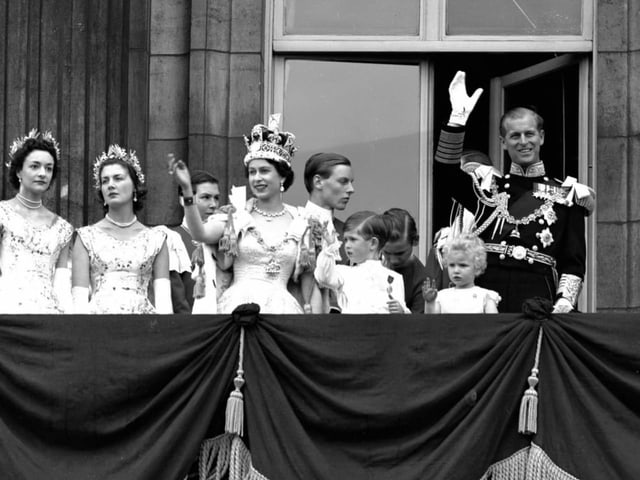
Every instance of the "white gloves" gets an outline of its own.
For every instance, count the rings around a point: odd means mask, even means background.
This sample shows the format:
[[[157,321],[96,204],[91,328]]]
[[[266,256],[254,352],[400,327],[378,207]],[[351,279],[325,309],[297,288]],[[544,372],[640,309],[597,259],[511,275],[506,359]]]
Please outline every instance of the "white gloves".
[[[169,278],[158,278],[153,281],[154,298],[156,314],[173,314],[173,308],[171,298],[171,287]]]
[[[452,109],[449,121],[449,125],[465,126],[468,119],[484,89],[478,87],[470,98],[467,93],[465,80],[466,76],[465,72],[458,71],[451,82],[449,88],[449,93]]]
[[[76,286],[71,289],[71,293],[73,302],[73,313],[80,314],[89,314],[89,287],[84,287]]]
[[[73,304],[71,292],[71,272],[69,268],[56,268],[53,279],[53,289],[58,301],[58,304],[63,313],[71,313],[73,308]]]

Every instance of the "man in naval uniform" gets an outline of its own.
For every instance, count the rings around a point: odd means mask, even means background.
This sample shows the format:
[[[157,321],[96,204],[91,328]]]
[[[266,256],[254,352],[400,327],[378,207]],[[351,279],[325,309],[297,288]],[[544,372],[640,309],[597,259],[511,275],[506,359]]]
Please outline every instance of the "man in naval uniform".
[[[538,296],[549,299],[554,305],[554,312],[568,312],[575,309],[585,273],[585,217],[593,210],[595,193],[569,176],[564,182],[549,178],[540,156],[540,148],[544,143],[543,119],[532,109],[521,107],[511,109],[504,114],[500,122],[500,139],[511,160],[511,169],[504,175],[491,166],[466,167],[464,171],[459,167],[464,138],[465,124],[483,89],[478,89],[471,97],[467,96],[464,72],[457,72],[449,88],[452,111],[448,122],[442,129],[436,153],[436,179],[449,181],[452,197],[468,210],[477,214],[472,230],[485,241],[488,255],[488,266],[485,274],[478,278],[478,285],[498,292],[502,298],[499,307],[500,312],[520,312],[525,299]]]

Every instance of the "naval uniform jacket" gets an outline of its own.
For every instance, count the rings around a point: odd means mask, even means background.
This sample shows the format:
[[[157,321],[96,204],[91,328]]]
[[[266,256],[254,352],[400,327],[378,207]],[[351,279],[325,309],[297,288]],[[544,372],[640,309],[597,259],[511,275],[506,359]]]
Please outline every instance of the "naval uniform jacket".
[[[531,167],[522,175],[511,173],[501,177],[493,176],[488,192],[478,187],[480,180],[474,182],[475,175],[461,170],[459,161],[464,138],[464,128],[443,126],[436,154],[436,179],[449,182],[450,195],[465,208],[476,215],[475,228],[487,246],[488,271],[478,281],[482,285],[484,279],[498,282],[508,275],[509,284],[518,283],[520,272],[524,275],[538,274],[547,285],[534,293],[552,290],[547,296],[554,302],[558,280],[562,274],[574,275],[582,281],[585,271],[586,246],[585,239],[585,217],[587,213],[583,207],[570,202],[560,182],[545,176],[542,163]],[[506,195],[510,195],[506,201],[507,212],[498,213],[499,208],[486,198],[495,200]],[[527,298],[529,291],[518,292],[522,299]]]

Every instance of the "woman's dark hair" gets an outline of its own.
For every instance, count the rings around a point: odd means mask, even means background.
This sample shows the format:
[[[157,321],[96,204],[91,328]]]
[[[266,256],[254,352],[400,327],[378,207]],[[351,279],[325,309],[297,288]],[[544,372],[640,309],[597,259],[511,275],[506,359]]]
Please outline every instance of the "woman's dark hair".
[[[98,178],[100,178],[101,173],[105,166],[115,164],[123,166],[127,171],[133,182],[134,188],[133,212],[139,212],[143,207],[143,200],[147,193],[146,189],[138,177],[134,168],[126,162],[118,158],[107,158],[100,166],[98,173]],[[108,211],[108,205],[104,205],[105,201],[100,187],[97,191],[98,193],[98,197],[103,204],[103,210],[106,214]]]
[[[10,158],[9,171],[9,180],[11,185],[18,191],[20,187],[20,182],[17,174],[21,170],[28,155],[35,150],[45,151],[52,155],[54,162],[51,180],[49,187],[56,177],[58,168],[58,157],[56,148],[52,143],[39,137],[37,138],[27,138],[22,145]]]
[[[361,211],[353,214],[345,220],[344,228],[344,232],[354,231],[367,240],[373,237],[377,238],[379,243],[378,250],[382,249],[389,239],[392,227],[389,215],[385,214],[377,214],[371,211]]]
[[[293,183],[294,179],[294,173],[291,167],[285,163],[269,159],[263,159],[273,166],[277,172],[283,179],[283,185],[284,191],[287,191]],[[249,173],[249,169],[248,164],[245,167],[245,175],[248,179]]]

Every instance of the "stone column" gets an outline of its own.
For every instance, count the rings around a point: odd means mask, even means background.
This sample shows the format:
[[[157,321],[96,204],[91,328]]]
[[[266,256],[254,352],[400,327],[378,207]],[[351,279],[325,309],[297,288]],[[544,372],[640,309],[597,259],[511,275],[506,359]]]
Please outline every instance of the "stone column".
[[[598,291],[597,306],[599,311],[640,311],[640,215],[640,201],[632,195],[640,190],[640,0],[598,0],[597,33],[598,54],[597,59],[598,92],[597,119],[598,124],[597,155],[597,188],[598,192],[597,221],[598,256],[597,261]]]

